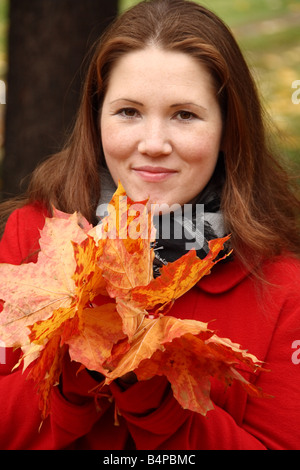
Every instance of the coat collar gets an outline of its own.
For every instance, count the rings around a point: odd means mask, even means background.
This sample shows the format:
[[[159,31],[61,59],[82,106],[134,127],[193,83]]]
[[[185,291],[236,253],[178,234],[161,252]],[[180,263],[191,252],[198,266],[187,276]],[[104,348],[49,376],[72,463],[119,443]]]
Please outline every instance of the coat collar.
[[[250,272],[235,256],[232,260],[224,262],[220,262],[213,267],[210,274],[204,277],[198,282],[197,286],[203,291],[207,293],[214,294],[219,294],[224,293],[228,291],[237,285],[241,282],[246,278],[252,274]]]

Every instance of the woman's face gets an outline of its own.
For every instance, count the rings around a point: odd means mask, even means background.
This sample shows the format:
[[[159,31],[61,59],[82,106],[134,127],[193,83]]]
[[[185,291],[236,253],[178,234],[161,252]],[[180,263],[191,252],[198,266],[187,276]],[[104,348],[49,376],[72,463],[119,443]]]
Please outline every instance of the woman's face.
[[[194,59],[185,53],[168,51],[153,47],[126,54],[115,65],[111,73],[101,115],[101,130],[103,149],[107,165],[116,185],[120,180],[130,198],[136,201],[144,200],[149,197],[151,203],[174,205],[189,203],[203,190],[213,174],[217,161],[221,143],[222,131],[222,120],[220,107],[215,96],[212,78],[205,68]]]

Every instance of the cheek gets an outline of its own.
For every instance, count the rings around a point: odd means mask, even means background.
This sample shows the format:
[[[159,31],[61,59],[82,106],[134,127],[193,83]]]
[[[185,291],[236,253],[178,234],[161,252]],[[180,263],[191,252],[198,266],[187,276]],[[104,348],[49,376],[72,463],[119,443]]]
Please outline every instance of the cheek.
[[[132,138],[130,140],[130,136],[123,131],[112,126],[107,125],[105,126],[101,126],[101,132],[102,144],[104,155],[107,160],[109,159],[118,160],[123,160],[127,158],[132,150],[133,146]]]
[[[203,166],[207,165],[209,166],[213,166],[218,158],[220,147],[220,142],[219,138],[215,135],[211,135],[207,134],[206,138],[202,139],[197,138],[193,140],[189,140],[189,142],[182,146],[182,155],[184,155],[186,161],[190,164],[197,166]]]

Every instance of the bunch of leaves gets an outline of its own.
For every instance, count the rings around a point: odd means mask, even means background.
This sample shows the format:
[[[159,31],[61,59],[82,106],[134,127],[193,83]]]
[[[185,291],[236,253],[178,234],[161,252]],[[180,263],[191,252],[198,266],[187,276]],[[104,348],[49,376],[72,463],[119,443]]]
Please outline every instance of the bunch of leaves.
[[[210,251],[204,260],[199,259],[193,249],[178,260],[163,267],[159,277],[153,278],[153,243],[155,235],[151,214],[145,201],[138,204],[139,211],[136,210],[136,203],[128,198],[120,183],[108,207],[108,214],[97,227],[93,227],[78,213],[66,214],[54,209],[53,217],[47,218],[40,239],[40,250],[37,262],[16,266],[2,263],[0,296],[4,308],[0,316],[0,337],[7,347],[22,348],[21,360],[16,367],[29,368],[29,377],[35,380],[40,398],[40,406],[43,419],[49,414],[51,402],[51,389],[59,383],[64,355],[69,354],[71,360],[78,362],[81,366],[102,373],[105,385],[134,371],[139,380],[149,379],[155,375],[165,375],[171,383],[175,397],[183,407],[204,414],[213,407],[210,397],[210,377],[217,377],[228,385],[234,380],[240,381],[249,393],[260,395],[260,391],[246,381],[237,370],[242,363],[254,372],[261,367],[260,361],[227,339],[220,338],[209,329],[207,324],[193,320],[181,320],[170,315],[173,303],[207,275],[219,260],[221,252],[228,237],[212,240],[209,244]],[[138,236],[130,237],[133,225]]]

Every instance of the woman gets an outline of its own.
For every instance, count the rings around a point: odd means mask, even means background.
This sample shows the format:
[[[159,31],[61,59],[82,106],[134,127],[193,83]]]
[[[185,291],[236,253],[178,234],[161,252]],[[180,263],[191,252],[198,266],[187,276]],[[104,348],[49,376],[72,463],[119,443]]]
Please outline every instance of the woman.
[[[10,373],[19,356],[8,349],[6,365],[1,365],[0,399],[1,415],[0,448],[20,449],[297,449],[300,444],[297,428],[300,416],[298,393],[300,383],[298,370],[292,359],[294,341],[300,339],[299,250],[299,205],[287,174],[274,157],[269,145],[260,102],[249,70],[233,37],[221,20],[202,6],[183,0],[152,0],[139,4],[118,18],[105,34],[97,46],[88,71],[81,104],[73,132],[64,150],[43,164],[34,172],[27,194],[22,201],[6,203],[11,213],[0,247],[0,262],[19,264],[25,260],[35,261],[40,230],[53,205],[66,212],[80,211],[90,222],[96,224],[97,207],[109,201],[119,178],[131,198],[139,200],[145,197],[160,204],[205,204],[204,239],[231,233],[231,261],[218,264],[209,276],[175,302],[170,314],[176,317],[212,321],[218,334],[240,344],[268,364],[269,372],[262,372],[255,378],[244,375],[274,397],[266,399],[250,398],[237,383],[227,390],[213,379],[211,395],[216,408],[205,417],[181,408],[174,398],[167,381],[161,377],[139,382],[124,379],[112,383],[109,389],[115,404],[103,396],[101,400],[101,411],[97,411],[89,391],[97,385],[97,375],[86,370],[77,376],[78,365],[66,359],[60,385],[53,390],[51,414],[38,433],[40,415],[32,384],[18,369]],[[186,242],[162,239],[158,262],[164,263],[182,255]],[[119,426],[114,428],[113,417],[115,405],[120,412]],[[13,422],[23,423],[16,429],[10,428]],[[203,255],[205,244],[198,252]]]

